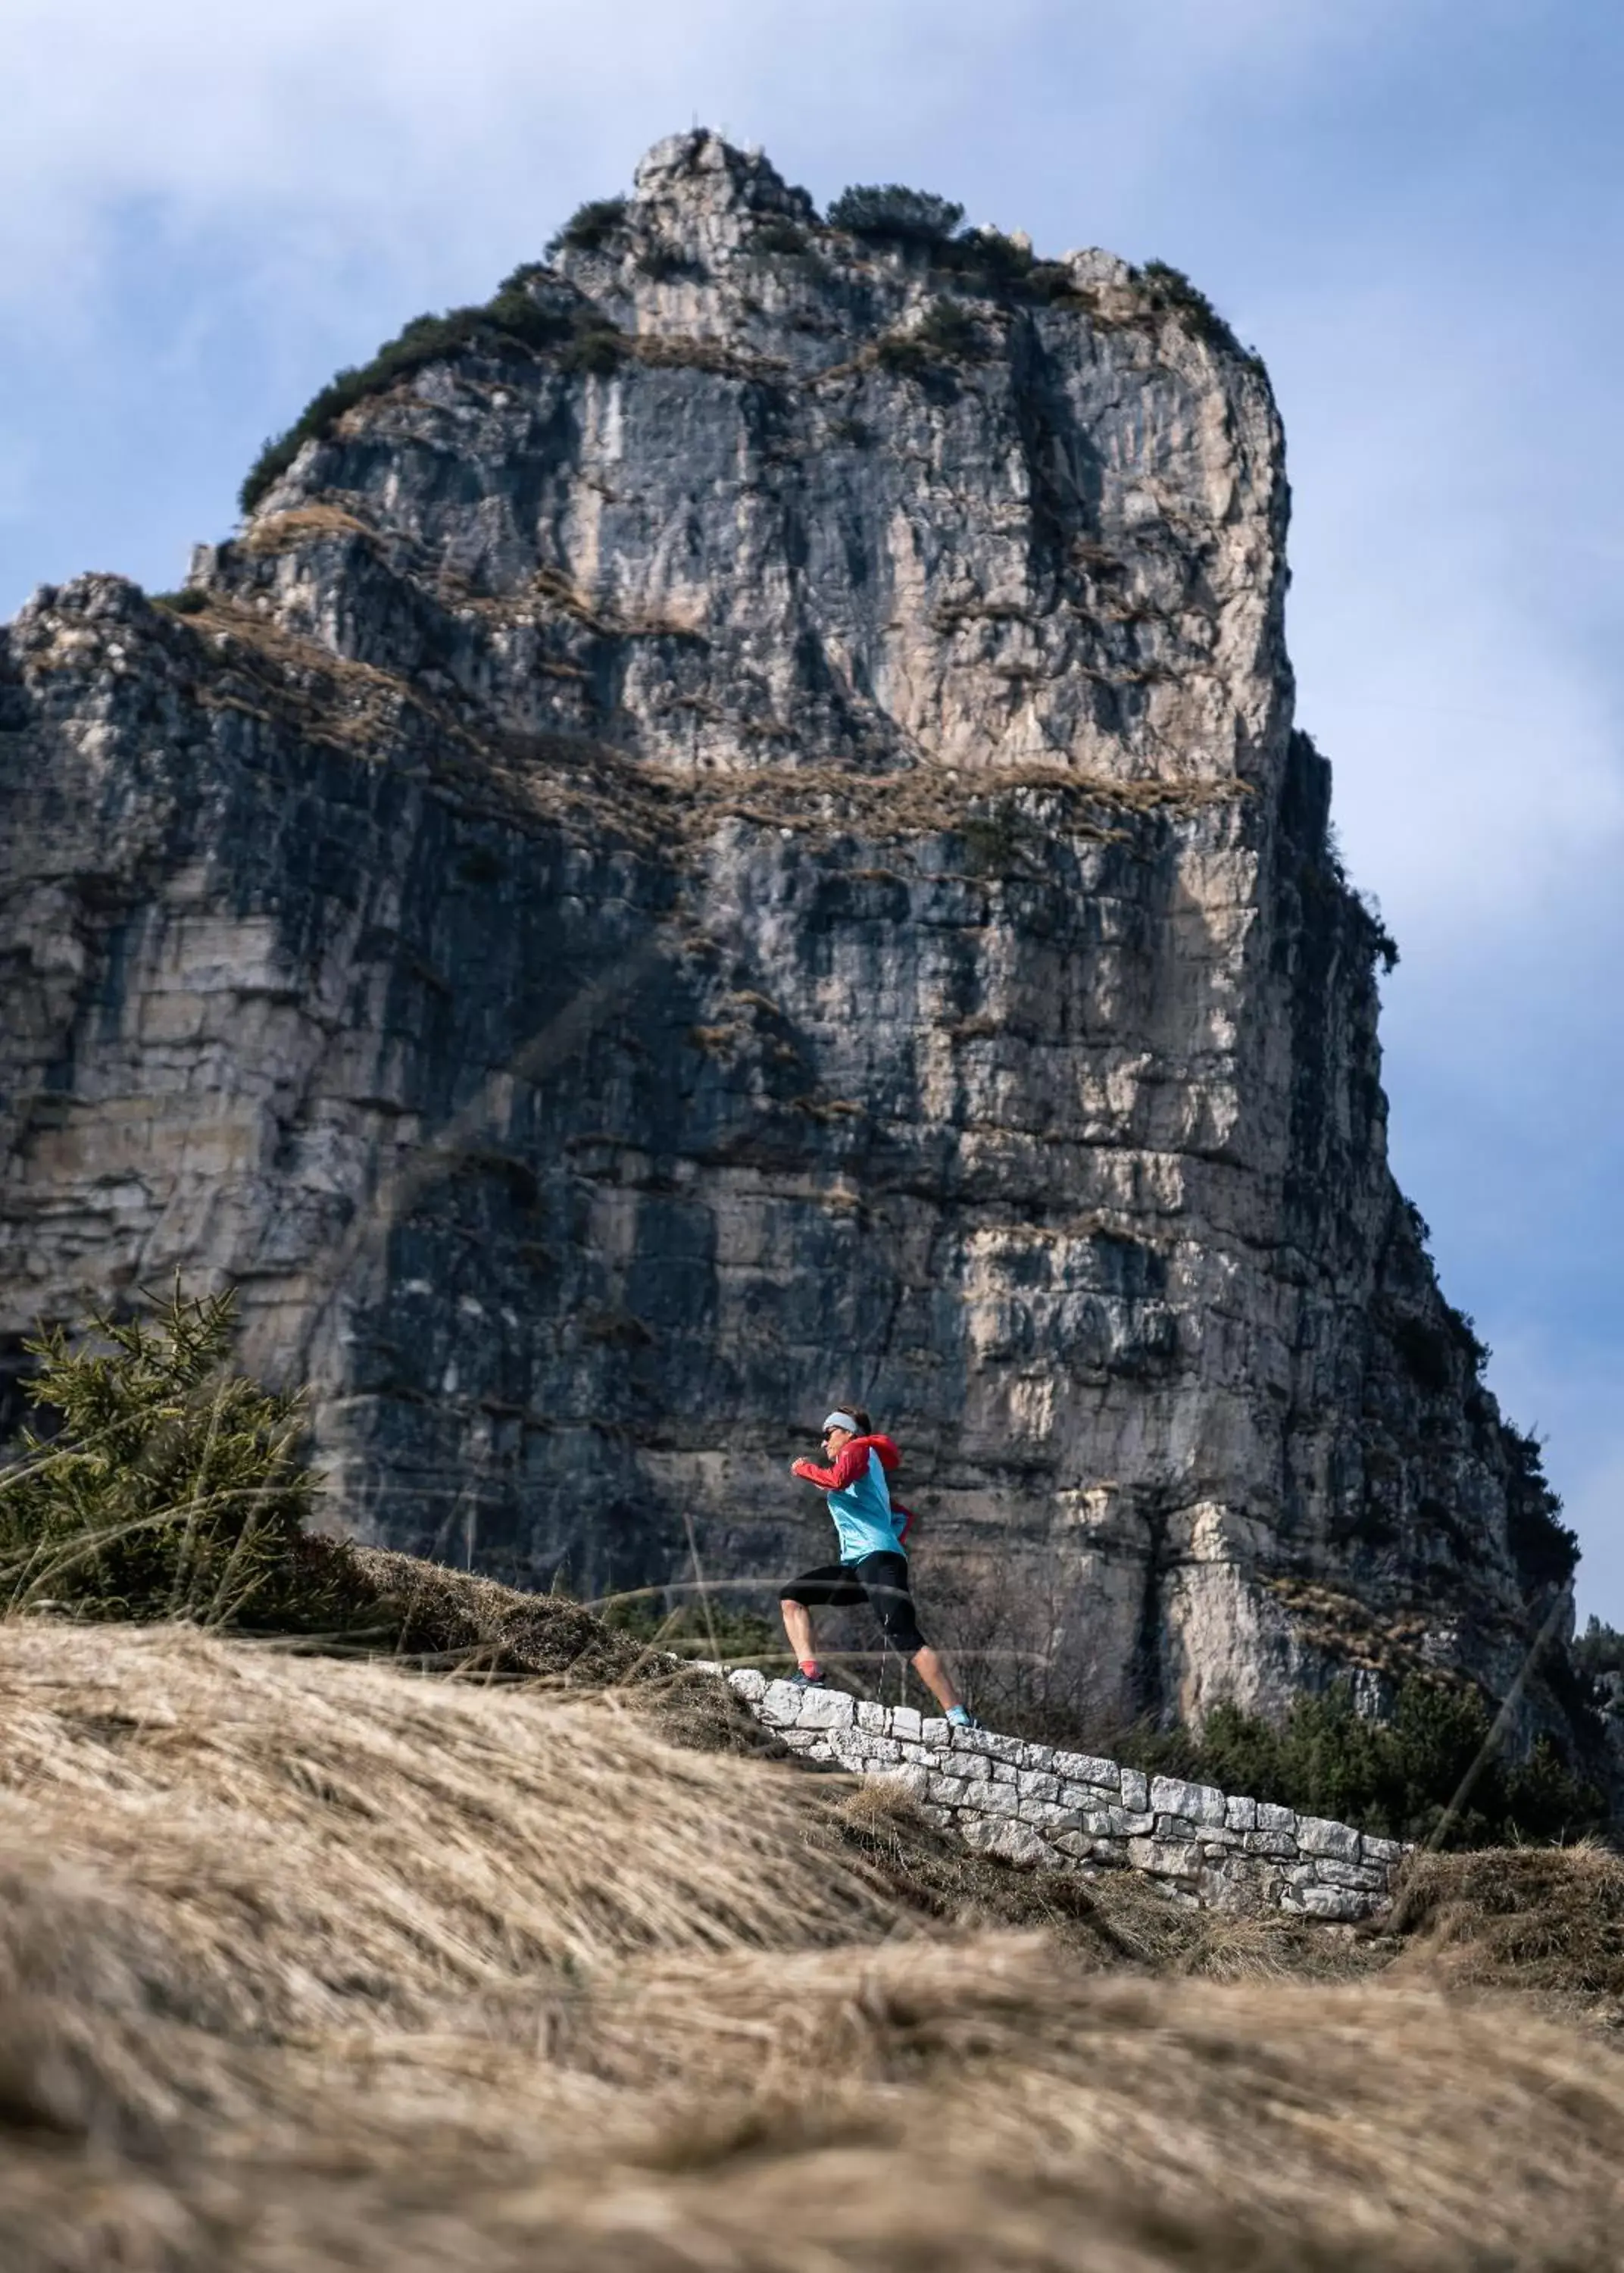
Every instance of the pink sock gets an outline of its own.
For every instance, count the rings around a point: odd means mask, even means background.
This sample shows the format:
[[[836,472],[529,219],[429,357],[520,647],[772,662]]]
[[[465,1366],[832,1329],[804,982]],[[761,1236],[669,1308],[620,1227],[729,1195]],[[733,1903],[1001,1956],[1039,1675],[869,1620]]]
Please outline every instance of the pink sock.
[[[800,1671],[809,1678],[816,1677],[820,1672],[820,1662],[814,1658],[798,1661]]]

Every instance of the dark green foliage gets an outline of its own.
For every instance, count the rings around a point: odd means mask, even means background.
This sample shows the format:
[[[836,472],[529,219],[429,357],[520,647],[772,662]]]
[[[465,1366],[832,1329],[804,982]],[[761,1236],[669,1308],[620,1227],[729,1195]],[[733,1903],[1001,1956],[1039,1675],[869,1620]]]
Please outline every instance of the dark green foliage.
[[[547,249],[550,255],[565,249],[585,251],[598,251],[625,224],[628,207],[625,196],[584,201],[549,243]]]
[[[977,357],[984,351],[981,332],[972,318],[952,300],[938,298],[913,331],[886,334],[876,345],[876,358],[885,369],[903,375],[919,376],[949,364]]]
[[[538,304],[528,286],[540,272],[533,264],[513,271],[489,303],[415,319],[365,365],[343,369],[309,402],[298,420],[281,436],[266,442],[242,484],[238,501],[243,514],[250,514],[266,491],[290,466],[305,441],[324,435],[344,412],[369,394],[385,391],[426,366],[472,349],[498,356],[557,351],[563,367],[596,371],[612,368],[620,350],[614,326],[584,304],[571,316]]]
[[[1492,1354],[1491,1348],[1478,1337],[1471,1317],[1447,1303],[1444,1307],[1447,1329],[1453,1343],[1464,1357],[1474,1377],[1481,1375]]]
[[[1436,1326],[1426,1320],[1411,1317],[1399,1319],[1394,1329],[1393,1339],[1396,1349],[1408,1373],[1419,1387],[1435,1394],[1448,1389],[1452,1379],[1449,1339]]]
[[[1560,1520],[1563,1502],[1550,1486],[1543,1469],[1542,1450],[1537,1438],[1523,1435],[1502,1421],[1500,1435],[1508,1464],[1508,1542],[1523,1587],[1531,1594],[1568,1583],[1576,1567],[1580,1552],[1577,1534]]]
[[[608,319],[593,313],[586,315],[575,325],[568,340],[559,349],[558,358],[561,369],[602,376],[615,371],[625,351],[625,337]]]
[[[1139,273],[1139,281],[1146,289],[1153,307],[1174,312],[1197,337],[1221,351],[1231,354],[1261,372],[1263,365],[1254,351],[1244,350],[1229,324],[1218,314],[1204,293],[1181,271],[1161,260],[1151,260]]]
[[[934,359],[954,361],[972,360],[984,351],[981,330],[965,310],[950,299],[939,296],[926,312],[915,335]]]
[[[1366,921],[1366,946],[1372,962],[1380,961],[1386,974],[1390,975],[1401,961],[1399,944],[1386,926],[1380,904],[1373,895],[1357,889],[1354,896]]]
[[[833,203],[827,216],[830,226],[863,237],[932,246],[951,238],[962,219],[963,206],[944,198],[897,184],[849,186]]]
[[[1433,1834],[1490,1731],[1490,1711],[1478,1692],[1412,1677],[1401,1685],[1391,1720],[1377,1722],[1359,1714],[1347,1686],[1297,1699],[1283,1729],[1223,1706],[1213,1711],[1199,1740],[1186,1731],[1131,1735],[1120,1746],[1122,1757],[1151,1772],[1175,1774],[1396,1838],[1424,1841]],[[1528,1761],[1511,1765],[1491,1756],[1444,1841],[1452,1847],[1572,1839],[1601,1827],[1606,1813],[1601,1794],[1568,1769],[1543,1738]]]
[[[1581,1672],[1596,1679],[1612,1674],[1624,1674],[1624,1633],[1591,1615],[1583,1633],[1575,1639],[1571,1654]]]
[[[178,614],[193,614],[202,611],[207,605],[206,596],[201,591],[190,587],[179,590],[150,595],[153,604]]]
[[[62,1416],[55,1436],[24,1430],[22,1459],[0,1479],[0,1606],[59,1609],[86,1619],[183,1617],[263,1631],[325,1631],[346,1624],[362,1594],[343,1546],[305,1532],[318,1482],[301,1458],[301,1402],[224,1370],[233,1333],[234,1296],[186,1299],[178,1282],[147,1322],[93,1317],[89,1331],[103,1347],[73,1347],[60,1327],[26,1346],[40,1364],[27,1388],[34,1404]]]
[[[966,867],[969,874],[984,877],[1005,876],[1021,865],[1030,829],[1015,806],[1007,803],[997,806],[985,814],[970,815],[960,823],[958,833],[965,847]]]
[[[805,252],[810,247],[805,231],[797,224],[781,217],[767,219],[757,229],[749,242],[749,251],[758,253],[796,255]]]
[[[1029,277],[1037,265],[1030,249],[995,229],[972,229],[932,244],[932,265],[959,276],[967,283],[990,291],[1020,283]]]
[[[962,289],[989,296],[1032,302],[1080,301],[1073,274],[1065,264],[1038,259],[1029,246],[993,229],[970,229],[932,246],[932,266],[952,274]]]
[[[1594,1616],[1581,1634],[1576,1634],[1569,1654],[1580,1678],[1590,1684],[1590,1696],[1615,1707],[1624,1693],[1624,1633]]]
[[[875,346],[876,359],[880,367],[898,376],[921,376],[932,368],[933,358],[921,341],[912,334],[892,333],[883,335]]]
[[[1028,296],[1048,301],[1080,300],[1081,296],[1071,270],[1064,263],[1036,259],[1022,279],[1023,288]]]

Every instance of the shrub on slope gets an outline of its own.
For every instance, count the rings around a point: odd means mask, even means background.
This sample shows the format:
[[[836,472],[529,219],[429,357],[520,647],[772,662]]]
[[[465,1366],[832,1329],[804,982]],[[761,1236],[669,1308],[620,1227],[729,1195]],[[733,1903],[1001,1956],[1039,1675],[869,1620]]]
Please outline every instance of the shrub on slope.
[[[1477,1691],[1412,1677],[1401,1684],[1391,1719],[1375,1722],[1359,1713],[1348,1686],[1297,1697],[1281,1728],[1223,1704],[1213,1711],[1199,1737],[1184,1729],[1132,1737],[1119,1747],[1124,1757],[1151,1771],[1184,1775],[1223,1789],[1407,1841],[1424,1842],[1445,1824],[1446,1813],[1491,1732],[1491,1711]],[[1492,1755],[1480,1767],[1462,1811],[1447,1823],[1448,1844],[1459,1849],[1522,1841],[1569,1841],[1600,1830],[1609,1817],[1604,1793],[1556,1756],[1547,1739],[1541,1739],[1524,1762]]]
[[[233,1294],[187,1298],[178,1280],[148,1320],[93,1316],[87,1337],[73,1342],[60,1326],[26,1346],[40,1362],[28,1387],[35,1407],[60,1416],[55,1434],[24,1429],[22,1458],[0,1477],[0,1607],[58,1609],[88,1618],[179,1618],[274,1631],[315,1631],[353,1623],[365,1599],[342,1547],[305,1530],[318,1481],[303,1462],[299,1398],[272,1393],[227,1368],[236,1318]]]

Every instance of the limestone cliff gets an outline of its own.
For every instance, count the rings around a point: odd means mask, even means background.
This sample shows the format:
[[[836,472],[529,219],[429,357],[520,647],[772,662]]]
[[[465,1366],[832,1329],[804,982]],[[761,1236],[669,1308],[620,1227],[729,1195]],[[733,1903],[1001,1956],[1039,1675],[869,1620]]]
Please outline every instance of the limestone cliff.
[[[386,1542],[591,1591],[680,1572],[693,1534],[711,1571],[763,1574],[822,1548],[821,1517],[783,1474],[831,1397],[863,1397],[896,1426],[941,1584],[972,1574],[1103,1716],[1281,1701],[1291,1683],[1433,1662],[1506,1686],[1569,1560],[1529,1447],[1503,1426],[1386,1164],[1373,968],[1387,944],[1328,850],[1328,769],[1295,728],[1282,624],[1288,487],[1268,379],[1180,279],[1089,252],[1036,262],[1018,239],[920,240],[833,229],[760,159],[697,133],[657,146],[625,206],[598,208],[483,309],[423,325],[311,409],[302,441],[268,458],[241,535],[200,555],[178,608],[107,576],[37,594],[0,645],[4,999],[0,1327],[11,1337],[181,1268],[241,1284],[252,1363],[314,1383],[317,1440],[345,1520]]]

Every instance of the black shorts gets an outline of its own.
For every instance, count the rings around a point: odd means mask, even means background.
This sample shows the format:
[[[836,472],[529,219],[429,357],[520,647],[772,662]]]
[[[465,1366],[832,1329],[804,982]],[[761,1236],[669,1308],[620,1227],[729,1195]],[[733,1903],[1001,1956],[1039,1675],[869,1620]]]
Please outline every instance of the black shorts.
[[[927,1645],[918,1625],[909,1590],[907,1557],[900,1553],[879,1551],[851,1563],[821,1566],[794,1579],[781,1589],[781,1598],[806,1607],[851,1606],[866,1600],[873,1610],[887,1642],[902,1654],[910,1657]]]

